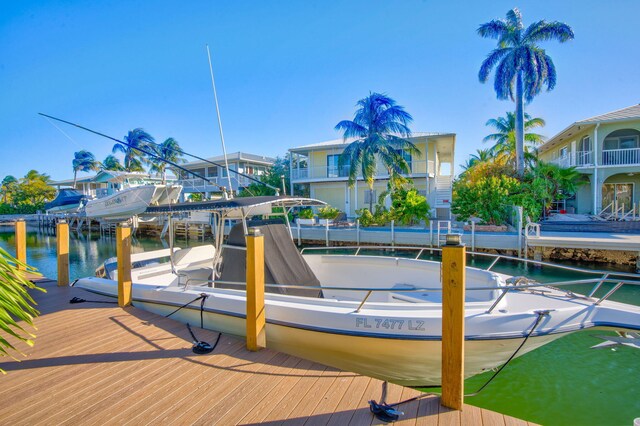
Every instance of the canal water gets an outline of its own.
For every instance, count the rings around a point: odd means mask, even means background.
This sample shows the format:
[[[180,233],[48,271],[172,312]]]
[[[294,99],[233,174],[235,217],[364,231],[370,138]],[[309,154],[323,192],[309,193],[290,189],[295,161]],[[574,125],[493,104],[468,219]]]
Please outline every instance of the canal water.
[[[640,416],[640,350],[626,346],[598,349],[590,348],[604,341],[596,336],[615,335],[612,331],[586,330],[570,334],[514,360],[477,396],[466,398],[464,402],[541,424],[555,425],[629,425]],[[72,232],[70,242],[70,279],[92,275],[103,260],[116,255],[115,239],[97,234],[77,234]],[[30,231],[27,236],[28,262],[47,277],[56,277],[56,236]],[[527,275],[544,282],[585,278],[579,273],[547,269],[523,268],[521,264],[501,263],[494,269],[512,275]],[[167,243],[157,238],[134,238],[132,252],[148,251],[167,247]],[[611,298],[618,301],[640,305],[640,288],[623,288]],[[13,227],[3,225],[0,229],[0,246],[11,253],[15,252]],[[466,380],[465,393],[475,392],[494,372],[488,372]],[[392,253],[375,250],[368,254],[403,256],[415,256],[415,253],[396,251]],[[469,265],[486,266],[490,260],[483,258],[469,258]],[[589,269],[604,269],[599,265],[565,263],[565,265],[578,266]],[[193,241],[177,240],[175,246],[180,247],[202,243]],[[431,255],[427,250],[422,257],[428,259]],[[590,286],[579,290],[587,293]],[[619,267],[618,271],[630,272]]]

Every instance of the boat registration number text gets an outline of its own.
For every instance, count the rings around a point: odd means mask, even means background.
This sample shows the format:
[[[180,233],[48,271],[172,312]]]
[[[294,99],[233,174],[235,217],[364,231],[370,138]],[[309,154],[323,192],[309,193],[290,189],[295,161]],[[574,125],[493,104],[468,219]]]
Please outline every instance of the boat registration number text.
[[[392,319],[370,318],[356,318],[356,322],[355,324],[356,328],[377,329],[400,330],[425,331],[424,325],[426,321],[418,320],[406,320]]]

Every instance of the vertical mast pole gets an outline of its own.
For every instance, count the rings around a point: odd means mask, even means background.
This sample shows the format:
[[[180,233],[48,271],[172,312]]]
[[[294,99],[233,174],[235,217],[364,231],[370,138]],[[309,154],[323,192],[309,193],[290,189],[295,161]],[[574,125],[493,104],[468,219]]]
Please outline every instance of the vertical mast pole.
[[[223,152],[226,171],[228,184],[228,190],[231,198],[233,198],[233,190],[230,177],[229,168],[226,149],[219,107],[216,88],[215,83],[209,46],[208,47],[208,43],[206,46],[208,57],[211,79],[214,96],[216,110]]]

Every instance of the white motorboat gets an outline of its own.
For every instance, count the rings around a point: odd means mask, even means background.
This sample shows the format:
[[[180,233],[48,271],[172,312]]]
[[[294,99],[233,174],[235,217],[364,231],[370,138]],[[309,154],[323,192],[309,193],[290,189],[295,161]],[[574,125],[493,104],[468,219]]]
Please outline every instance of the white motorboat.
[[[87,217],[94,218],[103,218],[109,220],[117,220],[126,219],[144,212],[151,206],[176,203],[182,190],[182,186],[178,185],[164,184],[158,179],[153,179],[148,175],[140,173],[124,172],[110,172],[104,176],[108,187],[97,191],[97,198],[87,201],[84,207],[84,211]],[[99,181],[100,174],[98,174],[95,181]]]
[[[289,227],[281,224],[259,225],[265,237],[266,339],[268,347],[328,365],[405,385],[422,386],[439,384],[441,367],[442,291],[440,262],[421,259],[419,247],[416,258],[382,257],[353,254],[313,254],[314,250],[299,252],[292,241]],[[501,365],[513,355],[520,356],[568,333],[587,328],[604,327],[626,330],[640,330],[640,307],[611,301],[609,297],[624,284],[640,285],[640,275],[605,273],[590,279],[578,279],[554,284],[563,286],[593,284],[593,289],[587,297],[569,291],[492,271],[494,261],[487,270],[467,266],[465,313],[465,374],[469,376]],[[179,204],[154,208],[159,213],[199,210],[211,211],[217,222],[215,245],[145,254],[145,262],[132,265],[133,305],[166,316],[185,304],[172,317],[187,323],[198,324],[203,313],[204,327],[239,336],[245,333],[246,300],[244,291],[246,255],[244,235],[252,223],[246,220],[257,214],[269,215],[275,205],[287,212],[297,205],[321,205],[320,201],[291,197],[256,197],[212,202]],[[113,259],[106,262],[95,277],[82,278],[74,285],[93,292],[115,297],[117,293],[117,269]],[[241,220],[231,231],[226,244],[221,244],[225,219]],[[614,287],[598,298],[592,297],[612,282]]]

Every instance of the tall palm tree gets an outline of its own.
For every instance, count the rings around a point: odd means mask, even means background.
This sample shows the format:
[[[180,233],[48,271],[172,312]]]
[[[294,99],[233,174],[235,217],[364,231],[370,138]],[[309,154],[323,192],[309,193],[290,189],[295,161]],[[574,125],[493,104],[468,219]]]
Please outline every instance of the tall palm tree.
[[[162,183],[164,184],[166,180],[166,171],[167,165],[166,161],[169,161],[173,163],[181,163],[187,161],[182,158],[182,150],[179,145],[178,141],[171,137],[159,144],[154,144],[153,147],[154,151],[159,158],[155,158],[150,160],[151,165],[150,172],[160,174],[162,177]]]
[[[507,112],[505,117],[492,118],[487,121],[486,125],[494,128],[497,132],[487,135],[482,142],[494,142],[494,145],[488,150],[492,155],[499,156],[505,156],[514,162],[516,155],[516,139],[515,135],[516,121],[516,114],[512,112]],[[539,127],[543,127],[546,123],[543,118],[533,118],[525,112],[524,117],[524,139],[525,143],[524,148],[524,152],[525,162],[531,164],[535,159],[535,155],[531,152],[532,148],[543,143],[546,138],[542,135],[526,131]]]
[[[120,163],[119,159],[113,155],[108,155],[103,161],[101,166],[102,170],[115,171],[123,171],[125,170],[124,166]]]
[[[129,146],[124,145],[120,143],[115,144],[112,149],[112,153],[121,152],[125,154],[124,161],[124,166],[126,171],[144,171],[143,163],[144,164],[148,163],[143,153],[136,148],[146,149],[151,143],[154,143],[154,138],[141,128],[136,128],[129,131],[124,140]]]
[[[370,95],[358,101],[353,121],[349,120],[340,121],[335,127],[337,131],[342,131],[345,142],[349,139],[355,139],[345,149],[338,159],[339,167],[349,165],[349,185],[353,186],[360,172],[372,192],[378,160],[382,162],[389,174],[389,189],[393,188],[396,180],[403,174],[410,174],[410,167],[402,153],[408,153],[420,157],[420,152],[414,144],[406,138],[411,137],[411,132],[408,126],[413,119],[396,101],[383,94],[375,93],[370,93]],[[370,210],[373,210],[373,197],[370,197]]]
[[[84,150],[79,151],[74,153],[74,158],[72,162],[73,169],[74,173],[74,179],[73,186],[75,187],[77,179],[77,172],[79,171],[86,172],[91,171],[95,171],[99,170],[100,164],[95,158],[94,154],[88,151]]]
[[[524,172],[524,101],[529,102],[546,86],[548,92],[556,86],[556,71],[552,59],[536,43],[554,39],[562,43],[574,38],[573,30],[567,24],[555,21],[549,22],[542,20],[534,23],[524,30],[520,11],[515,8],[507,12],[506,19],[496,19],[479,26],[478,33],[481,37],[498,39],[498,47],[492,51],[482,63],[479,73],[479,80],[483,83],[487,81],[491,71],[495,68],[494,88],[499,99],[511,99],[515,101],[516,107],[515,115],[516,167],[517,174],[522,177]]]

